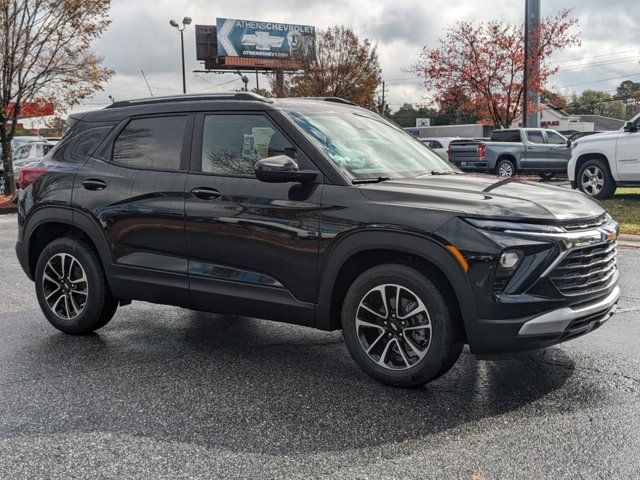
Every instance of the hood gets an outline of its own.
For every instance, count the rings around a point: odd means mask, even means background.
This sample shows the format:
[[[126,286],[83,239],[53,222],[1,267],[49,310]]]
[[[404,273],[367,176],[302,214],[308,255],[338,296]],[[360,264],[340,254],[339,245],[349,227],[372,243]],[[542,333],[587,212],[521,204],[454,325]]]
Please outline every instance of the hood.
[[[622,133],[624,133],[623,130],[617,130],[615,131],[603,132],[596,134],[583,137],[578,139],[573,142],[575,144],[580,144],[594,142],[599,142],[606,139],[614,139]]]
[[[557,222],[594,218],[603,214],[605,210],[598,202],[579,192],[570,189],[514,179],[498,179],[492,176],[484,175],[465,174],[461,175],[427,176],[410,179],[398,179],[375,184],[365,184],[360,187],[362,194],[374,201],[391,204],[459,212],[465,215],[476,217],[498,218],[506,220],[527,220]]]

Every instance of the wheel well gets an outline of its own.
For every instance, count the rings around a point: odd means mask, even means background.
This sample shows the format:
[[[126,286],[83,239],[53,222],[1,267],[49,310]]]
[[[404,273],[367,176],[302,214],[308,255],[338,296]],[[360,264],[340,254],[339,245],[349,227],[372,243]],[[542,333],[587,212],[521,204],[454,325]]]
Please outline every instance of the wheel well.
[[[461,330],[466,341],[460,305],[459,301],[451,283],[444,273],[433,264],[422,257],[395,250],[368,250],[357,253],[348,258],[341,267],[333,286],[331,298],[331,329],[340,329],[342,305],[348,289],[358,276],[370,268],[387,263],[399,263],[415,269],[432,280],[445,299],[451,311],[452,318],[458,320]]]
[[[50,222],[41,225],[37,227],[30,237],[29,248],[29,267],[32,277],[34,277],[37,263],[40,255],[43,250],[48,244],[57,239],[63,237],[70,237],[81,241],[94,250],[99,259],[100,258],[97,249],[88,235],[78,227],[63,223]]]
[[[588,153],[580,156],[576,162],[575,172],[576,183],[578,180],[578,174],[580,170],[585,163],[590,160],[600,160],[604,162],[604,166],[610,171],[608,159],[605,155],[597,153]]]
[[[513,167],[517,167],[517,165],[515,157],[511,155],[507,154],[503,154],[498,157],[496,161],[496,164],[503,160],[509,160],[515,166]]]

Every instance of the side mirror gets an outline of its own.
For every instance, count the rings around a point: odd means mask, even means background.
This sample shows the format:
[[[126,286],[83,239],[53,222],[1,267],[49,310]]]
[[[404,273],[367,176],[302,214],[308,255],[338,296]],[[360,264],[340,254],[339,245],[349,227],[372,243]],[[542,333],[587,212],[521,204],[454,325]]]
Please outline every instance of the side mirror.
[[[627,122],[624,126],[624,130],[625,132],[634,133],[638,132],[638,127],[636,123],[632,122]]]
[[[296,182],[303,183],[312,181],[317,177],[318,172],[311,170],[299,170],[298,164],[292,159],[285,155],[276,155],[278,156],[269,157],[259,160],[254,166],[254,173],[259,180],[268,183],[281,183]]]

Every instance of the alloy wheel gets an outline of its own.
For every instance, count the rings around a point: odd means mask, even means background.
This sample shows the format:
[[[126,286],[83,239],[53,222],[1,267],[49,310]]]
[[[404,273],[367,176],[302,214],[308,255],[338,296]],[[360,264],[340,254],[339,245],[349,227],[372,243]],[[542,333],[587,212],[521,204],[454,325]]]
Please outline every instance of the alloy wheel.
[[[45,300],[53,313],[64,320],[74,319],[83,312],[87,302],[89,290],[88,280],[84,269],[78,260],[70,254],[64,253],[59,253],[52,256],[48,261],[43,271],[42,284]]]
[[[513,166],[512,164],[508,162],[503,162],[505,163],[501,164],[498,171],[498,175],[501,177],[511,177],[514,175],[514,171]]]
[[[600,168],[594,165],[592,165],[584,170],[581,177],[581,186],[583,191],[588,194],[592,196],[598,195],[603,190],[605,181],[604,174]]]
[[[360,302],[356,311],[356,332],[361,346],[369,358],[379,366],[392,370],[405,370],[413,367],[421,361],[427,353],[431,344],[432,332],[431,320],[427,308],[419,297],[413,292],[407,288],[396,284],[384,284],[376,287],[367,292]]]

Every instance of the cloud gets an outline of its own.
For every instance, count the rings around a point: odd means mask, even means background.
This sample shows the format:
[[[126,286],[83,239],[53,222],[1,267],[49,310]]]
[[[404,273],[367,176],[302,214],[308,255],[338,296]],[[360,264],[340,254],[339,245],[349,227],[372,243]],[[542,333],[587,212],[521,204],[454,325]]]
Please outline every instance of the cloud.
[[[377,0],[344,0],[340,1],[284,0],[259,4],[252,0],[193,0],[186,2],[163,0],[113,0],[111,12],[112,24],[104,36],[95,43],[95,50],[105,56],[105,64],[117,71],[117,77],[96,97],[95,102],[107,101],[107,93],[118,99],[149,95],[140,71],[144,69],[155,94],[166,94],[181,92],[180,41],[178,32],[168,24],[169,18],[179,20],[184,16],[192,16],[194,24],[213,24],[217,16],[309,24],[322,29],[335,24],[348,24],[359,34],[377,43],[384,78],[388,80],[388,100],[395,108],[404,102],[423,103],[428,94],[417,79],[407,71],[416,60],[423,45],[435,45],[444,28],[460,20],[479,20],[502,19],[512,22],[522,22],[524,15],[524,3],[511,0],[461,0],[454,2],[447,0]],[[551,60],[564,68],[549,82],[563,93],[591,88],[610,90],[622,81],[611,77],[623,77],[640,72],[636,25],[640,24],[640,11],[631,0],[609,2],[604,6],[601,0],[544,0],[542,7],[542,15],[551,15],[569,7],[579,19],[583,42],[581,47],[555,55]],[[193,26],[189,26],[185,32],[185,51],[189,91],[216,91],[240,86],[237,74],[205,75],[191,73],[202,66],[195,60],[195,38]],[[606,59],[621,62],[603,64]],[[250,87],[256,85],[252,74]]]

